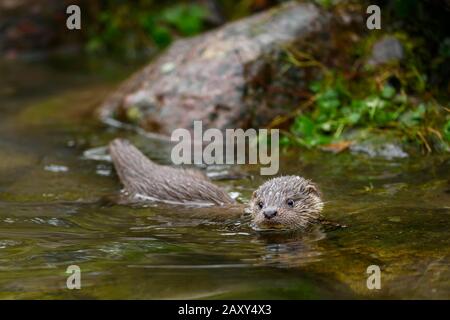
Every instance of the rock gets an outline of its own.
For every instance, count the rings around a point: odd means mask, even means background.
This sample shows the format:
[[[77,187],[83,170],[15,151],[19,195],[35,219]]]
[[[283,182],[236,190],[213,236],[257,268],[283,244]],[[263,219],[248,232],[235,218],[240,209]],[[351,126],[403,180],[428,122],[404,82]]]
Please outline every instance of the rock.
[[[368,64],[374,66],[384,64],[388,62],[402,60],[404,56],[404,52],[403,47],[400,41],[396,38],[392,36],[386,36],[376,42],[373,46],[371,56],[369,59]]]
[[[226,128],[263,126],[276,116],[286,114],[290,108],[298,106],[301,98],[298,93],[307,86],[303,69],[287,69],[284,46],[298,41],[319,31],[323,32],[330,19],[314,5],[289,2],[271,10],[226,25],[218,29],[196,37],[177,41],[162,55],[123,83],[121,87],[104,101],[99,110],[100,119],[107,120],[114,117],[137,123],[146,130],[170,135],[175,128],[192,128],[193,120],[202,120],[205,127]]]
[[[371,157],[378,157],[390,160],[401,158],[407,158],[409,154],[405,152],[400,145],[395,143],[389,142],[383,143],[371,141],[365,141],[367,142],[356,143],[351,145],[350,148],[351,151],[357,153],[364,153]]]
[[[401,136],[399,136],[394,133],[388,131],[384,132],[375,132],[368,128],[361,128],[359,129],[353,129],[343,135],[343,138],[352,142],[349,148],[350,152],[365,154],[371,158],[383,158],[387,160],[393,160],[407,158],[416,151],[416,150],[404,143]]]

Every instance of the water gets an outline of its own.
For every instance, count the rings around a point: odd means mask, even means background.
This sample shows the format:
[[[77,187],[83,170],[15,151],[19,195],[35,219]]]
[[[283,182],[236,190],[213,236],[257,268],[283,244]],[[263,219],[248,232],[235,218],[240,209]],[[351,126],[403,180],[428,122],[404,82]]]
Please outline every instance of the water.
[[[131,132],[104,126],[93,120],[92,109],[115,84],[96,74],[64,73],[47,66],[24,66],[8,64],[0,66],[0,244],[0,298],[44,298],[144,299],[167,298],[307,298],[450,298],[449,240],[450,214],[449,157],[444,155],[427,156],[389,161],[347,154],[336,155],[313,151],[292,150],[282,153],[280,174],[299,174],[312,179],[321,187],[326,202],[325,217],[348,226],[344,229],[320,229],[304,235],[293,233],[259,233],[251,229],[249,218],[223,214],[223,209],[198,209],[159,205],[133,206],[114,205],[105,199],[117,193],[120,187],[109,162],[85,157],[85,151],[104,146],[114,137],[126,136],[158,162],[167,164],[170,147]],[[248,201],[252,191],[265,180],[258,176],[259,168],[251,167],[236,168],[240,173],[253,175],[254,179],[218,181],[228,192],[237,192],[241,201]],[[82,290],[66,289],[67,267],[74,264],[80,266],[82,273]],[[368,265],[379,265],[382,271],[382,290],[368,290],[366,286]]]

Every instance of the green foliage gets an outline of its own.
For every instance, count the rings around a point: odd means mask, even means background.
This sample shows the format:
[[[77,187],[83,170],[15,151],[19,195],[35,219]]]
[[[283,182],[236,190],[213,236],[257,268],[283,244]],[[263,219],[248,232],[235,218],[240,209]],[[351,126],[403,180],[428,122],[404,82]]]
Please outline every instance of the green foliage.
[[[449,119],[444,126],[443,130],[445,139],[449,142],[450,142],[450,119]]]
[[[341,70],[336,67],[329,68],[319,52],[314,53],[318,60],[307,52],[298,52],[294,47],[287,52],[288,62],[298,68],[315,67],[317,72],[315,78],[321,80],[310,82],[311,98],[294,112],[293,122],[283,141],[285,145],[298,144],[309,148],[332,143],[338,143],[331,147],[351,142],[360,133],[369,131],[380,134],[387,134],[402,137],[404,141],[419,145],[427,152],[434,150],[449,150],[449,125],[444,113],[446,109],[438,103],[448,100],[447,88],[448,81],[446,61],[448,61],[450,42],[448,36],[435,48],[437,55],[431,55],[428,45],[428,39],[421,34],[407,32],[405,28],[385,33],[366,33],[347,53],[355,64],[344,66]],[[373,45],[386,35],[395,36],[402,45],[404,53],[403,59],[376,66],[365,63],[372,54]],[[403,13],[418,10],[419,2],[410,5],[405,1],[397,1],[395,18]]]
[[[422,103],[415,109],[406,111],[406,112],[402,114],[400,118],[400,122],[406,127],[412,127],[420,125],[421,122],[424,118],[426,109],[424,104]]]
[[[292,137],[283,140],[284,144],[297,143],[308,148],[340,141],[344,132],[357,128],[371,128],[385,130],[389,129],[415,132],[425,121],[427,109],[432,107],[422,103],[415,106],[404,92],[397,92],[395,88],[386,83],[380,90],[369,91],[366,96],[360,96],[352,91],[349,84],[339,76],[334,76],[330,79],[311,83],[310,89],[314,96],[315,106],[312,111],[302,113],[295,118],[290,130]],[[450,125],[448,121],[443,133],[448,139],[450,135]]]
[[[393,2],[393,6],[396,14],[400,17],[404,18],[412,14],[413,11],[417,9],[418,4],[418,0],[394,0]]]
[[[375,122],[387,118],[386,113],[378,111],[385,108],[385,100],[379,96],[369,97],[363,100],[352,99],[341,79],[334,81],[332,85],[328,85],[320,82],[315,82],[311,84],[310,89],[315,95],[315,102],[316,108],[311,112],[299,115],[295,120],[291,128],[291,132],[299,137],[299,142],[306,147],[312,147],[318,145],[329,143],[339,138],[344,128],[357,125],[366,122]]]
[[[335,4],[336,1],[332,0],[314,0],[314,2],[323,7],[327,9],[331,7]]]
[[[182,34],[186,36],[194,35],[202,31],[203,24],[203,20],[205,17],[205,10],[201,7],[197,5],[189,5],[182,4],[170,7],[163,11],[162,16],[162,21],[167,23],[173,26]]]
[[[178,4],[167,8],[156,14],[149,12],[145,12],[140,15],[140,24],[156,45],[161,48],[164,48],[172,42],[174,33],[178,33],[182,36],[191,36],[197,34],[203,30],[203,20],[206,14],[204,9],[197,5]]]
[[[206,15],[206,10],[202,7],[195,4],[183,3],[175,4],[163,7],[158,7],[150,1],[142,1],[132,4],[121,2],[108,1],[104,4],[99,13],[93,15],[98,15],[97,23],[92,25],[88,31],[88,39],[86,48],[89,53],[104,53],[106,52],[125,56],[134,55],[138,52],[153,45],[159,48],[163,48],[167,46],[178,36],[191,36],[200,33],[204,28],[204,22]]]

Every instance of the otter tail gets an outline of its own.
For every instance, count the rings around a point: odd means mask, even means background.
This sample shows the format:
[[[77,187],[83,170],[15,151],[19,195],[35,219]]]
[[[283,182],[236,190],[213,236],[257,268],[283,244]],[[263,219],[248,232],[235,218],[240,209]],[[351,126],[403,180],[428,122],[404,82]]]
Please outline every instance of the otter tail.
[[[140,152],[136,147],[126,140],[120,139],[116,139],[109,143],[109,152],[120,180],[124,186],[126,191],[133,193],[137,193],[142,192],[142,185],[145,185],[146,176],[148,176],[151,171],[155,170],[157,165]]]
[[[109,145],[109,151],[117,173],[126,191],[130,196],[134,196],[138,195],[147,197],[151,200],[179,203],[189,203],[202,204],[206,203],[218,205],[234,203],[234,201],[228,194],[218,187],[210,182],[207,178],[198,171],[182,169],[159,165],[150,160],[128,141],[120,139],[115,139]]]

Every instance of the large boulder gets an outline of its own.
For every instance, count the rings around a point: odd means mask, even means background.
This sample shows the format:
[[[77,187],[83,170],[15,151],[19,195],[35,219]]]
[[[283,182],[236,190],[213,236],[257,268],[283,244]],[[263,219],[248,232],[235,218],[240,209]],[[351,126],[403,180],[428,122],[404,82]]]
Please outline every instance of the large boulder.
[[[285,114],[300,102],[302,89],[306,86],[304,71],[287,66],[285,52],[286,46],[325,30],[330,18],[314,5],[289,2],[278,7],[242,20],[228,24],[218,29],[193,38],[176,41],[165,53],[132,76],[104,101],[100,107],[99,114],[102,119],[118,118],[136,122],[147,131],[169,134],[176,128],[192,128],[193,120],[203,120],[204,126],[222,129],[232,127],[258,127],[266,124],[277,115]]]

